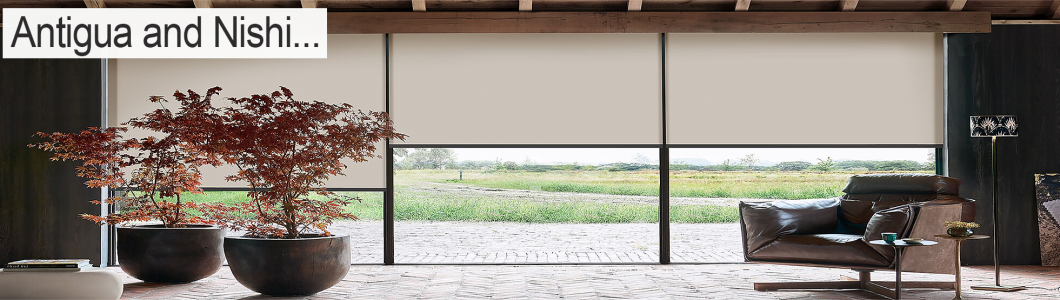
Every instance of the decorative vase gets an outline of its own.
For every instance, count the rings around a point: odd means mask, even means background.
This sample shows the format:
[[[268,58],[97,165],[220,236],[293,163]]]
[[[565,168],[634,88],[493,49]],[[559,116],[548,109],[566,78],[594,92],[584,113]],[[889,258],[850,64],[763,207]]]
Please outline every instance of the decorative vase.
[[[262,294],[272,296],[298,296],[311,295],[329,288],[341,281],[347,274],[351,266],[351,240],[349,236],[331,236],[327,237],[311,237],[295,239],[268,239],[244,237],[224,237],[224,250],[232,273],[236,280],[249,289]]]
[[[224,229],[210,225],[189,225],[182,228],[166,228],[161,225],[146,225],[117,228],[117,252],[119,265],[126,274],[146,282],[169,283],[185,283],[199,280],[214,274],[222,265],[224,258],[222,243],[226,234]]]
[[[947,234],[954,237],[968,237],[974,234],[971,228],[961,228],[955,227],[953,228],[948,228],[947,230]]]

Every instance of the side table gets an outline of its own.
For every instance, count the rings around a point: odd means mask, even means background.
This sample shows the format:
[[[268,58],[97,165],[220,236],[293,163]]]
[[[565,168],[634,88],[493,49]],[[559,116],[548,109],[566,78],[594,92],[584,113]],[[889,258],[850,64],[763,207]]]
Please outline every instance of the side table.
[[[901,300],[901,275],[902,271],[901,262],[901,255],[904,249],[909,247],[928,246],[937,245],[938,242],[927,240],[925,240],[920,243],[907,243],[901,240],[897,240],[891,243],[889,243],[883,240],[873,240],[868,243],[875,245],[892,246],[895,251],[895,270],[896,274],[895,289],[895,300]]]
[[[935,235],[935,237],[952,240],[955,240],[955,286],[956,296],[952,300],[961,300],[961,252],[963,244],[966,240],[973,240],[990,238],[990,236],[984,235],[974,235],[966,237],[956,237],[944,234],[942,235]]]

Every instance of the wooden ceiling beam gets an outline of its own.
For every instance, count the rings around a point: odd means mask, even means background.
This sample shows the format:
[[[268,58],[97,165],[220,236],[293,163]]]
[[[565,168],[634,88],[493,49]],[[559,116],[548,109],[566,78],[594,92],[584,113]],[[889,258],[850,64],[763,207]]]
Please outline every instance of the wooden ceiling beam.
[[[104,2],[104,0],[84,0],[85,3],[87,8],[106,8],[106,6]]]
[[[990,12],[862,12],[856,13],[834,12],[536,12],[531,14],[508,12],[328,12],[328,34],[428,33],[658,33],[662,32],[685,33],[773,33],[888,32],[933,32],[978,33],[990,32],[991,25]]]
[[[316,0],[301,0],[301,4],[303,8],[318,8],[318,1]]]
[[[736,0],[735,11],[747,11],[749,10],[750,0]]]
[[[532,0],[519,0],[519,11],[533,11],[532,7],[533,3]]]
[[[642,10],[643,0],[629,0],[628,2],[628,6],[627,10],[630,11],[640,11]]]
[[[1060,0],[1054,0],[1051,4],[1048,10],[1047,20],[1048,19],[1060,19]]]
[[[967,0],[948,0],[947,3],[947,10],[950,11],[962,11],[964,8],[967,2]]]
[[[992,20],[992,25],[1060,25],[1060,20]]]
[[[840,6],[840,10],[843,11],[853,11],[855,10],[857,5],[858,5],[858,0],[841,0]]]
[[[1041,20],[1060,19],[1060,2],[1049,0],[1038,0],[972,1],[974,8],[967,8],[969,0],[912,0],[894,1],[894,7],[884,8],[875,6],[871,9],[866,6],[876,1],[842,0],[768,0],[755,3],[756,10],[773,9],[779,12],[789,9],[819,11],[839,10],[843,11],[888,10],[892,12],[941,10],[955,12],[971,10],[990,12],[995,20]],[[326,7],[350,11],[375,12],[388,11],[399,12],[408,10],[410,2],[417,11],[426,11],[426,0],[218,0],[225,2],[222,6],[245,7],[296,7],[299,2],[305,7]],[[193,3],[196,8],[209,8],[214,6],[212,0],[159,0],[0,0],[0,8],[104,7],[122,4],[121,6],[152,8],[184,7]],[[752,0],[652,0],[650,10],[679,11],[750,11]],[[614,11],[613,3],[627,2],[627,11],[643,11],[643,0],[547,0],[554,11],[576,10],[581,11]],[[446,9],[478,12],[487,11],[509,11],[515,6],[513,0],[439,0],[435,6]],[[538,1],[537,11],[541,11],[543,1]],[[725,2],[734,6],[725,9]]]

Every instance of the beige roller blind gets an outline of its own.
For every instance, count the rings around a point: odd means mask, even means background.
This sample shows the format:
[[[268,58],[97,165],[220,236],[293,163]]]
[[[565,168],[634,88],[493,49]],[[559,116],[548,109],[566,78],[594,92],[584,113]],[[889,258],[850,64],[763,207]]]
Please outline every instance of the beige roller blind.
[[[659,34],[396,34],[392,36],[391,112],[396,124],[409,135],[408,144],[661,144],[661,50]]]
[[[175,90],[193,90],[202,94],[215,85],[224,88],[220,96],[239,97],[276,91],[281,85],[290,88],[298,100],[334,103],[348,103],[362,110],[385,111],[385,61],[383,36],[379,35],[329,35],[327,59],[132,59],[121,59],[111,64],[111,126],[159,107],[147,101],[150,95],[172,95]],[[385,159],[373,159],[363,163],[349,163],[344,176],[332,178],[326,185],[330,188],[385,188]],[[204,168],[203,187],[247,187],[244,183],[225,181],[223,177],[236,171],[234,167]],[[377,153],[386,153],[381,143]],[[130,132],[135,135],[145,135],[149,132]]]
[[[675,144],[941,144],[943,140],[942,63],[941,36],[933,33],[845,33],[837,34],[668,34],[668,142]]]

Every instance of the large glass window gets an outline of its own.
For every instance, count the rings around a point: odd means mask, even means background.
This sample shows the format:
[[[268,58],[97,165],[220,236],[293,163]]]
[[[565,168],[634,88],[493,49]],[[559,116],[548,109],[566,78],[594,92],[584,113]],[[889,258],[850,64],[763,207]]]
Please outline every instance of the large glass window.
[[[718,148],[702,149],[670,148],[671,262],[743,262],[737,206],[740,201],[762,201],[776,199],[814,199],[840,196],[850,176],[874,173],[935,173],[935,148],[794,148]],[[716,214],[703,214],[701,207],[714,207]]]
[[[395,149],[395,263],[586,263],[659,262],[658,212],[659,178],[657,149],[507,149],[434,148],[430,149]]]

